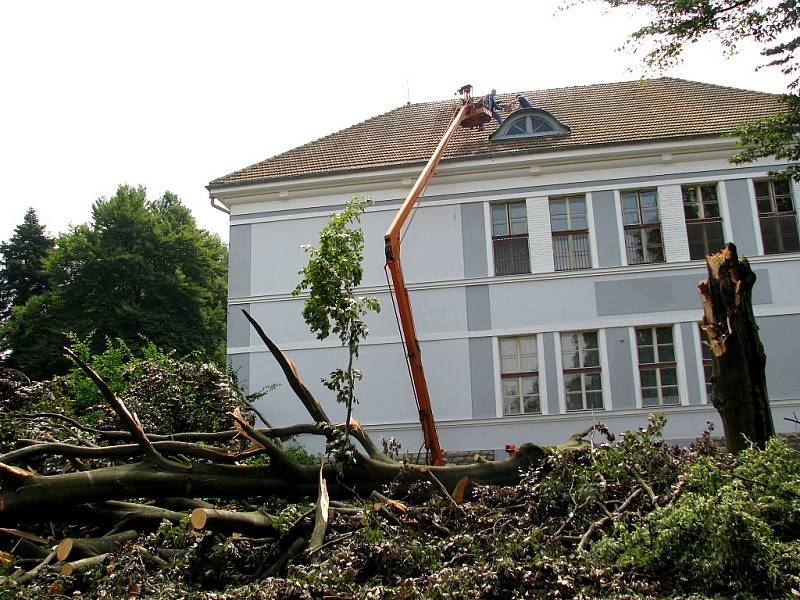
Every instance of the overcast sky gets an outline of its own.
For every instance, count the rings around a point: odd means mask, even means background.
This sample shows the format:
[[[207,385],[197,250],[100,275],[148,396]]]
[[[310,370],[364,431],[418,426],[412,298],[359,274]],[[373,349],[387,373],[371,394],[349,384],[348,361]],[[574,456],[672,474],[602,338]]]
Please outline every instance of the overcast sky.
[[[637,57],[616,50],[645,15],[619,12],[605,13],[598,4],[557,12],[559,0],[529,0],[525,2],[454,2],[441,0],[384,2],[155,1],[29,1],[0,3],[0,177],[2,181],[0,240],[8,239],[30,205],[52,234],[89,220],[92,201],[113,194],[118,183],[144,184],[152,198],[172,190],[192,209],[199,223],[227,240],[227,216],[210,208],[205,184],[217,177],[406,103],[449,98],[463,83],[472,83],[480,94],[494,87],[501,92],[637,79],[643,72]],[[684,64],[667,75],[770,92],[785,92],[785,81],[776,70],[753,71],[760,61],[753,48],[744,47],[738,56],[726,61],[718,45],[709,43],[693,49]]]

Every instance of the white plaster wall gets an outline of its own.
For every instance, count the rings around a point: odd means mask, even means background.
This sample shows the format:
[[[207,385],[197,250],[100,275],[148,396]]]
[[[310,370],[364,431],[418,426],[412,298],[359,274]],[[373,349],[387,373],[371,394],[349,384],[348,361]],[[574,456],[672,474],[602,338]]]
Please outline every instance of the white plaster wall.
[[[588,277],[545,280],[530,283],[526,282],[509,283],[490,286],[490,299],[493,330],[502,331],[507,335],[516,332],[523,333],[526,327],[540,328],[545,325],[549,331],[576,329],[582,325],[591,323],[597,316],[593,278]]]
[[[316,217],[282,221],[259,223],[252,225],[252,248],[251,295],[256,296],[270,294],[284,294],[290,292],[299,281],[298,271],[307,264],[307,258],[301,247],[302,244],[316,244],[318,240],[318,232],[327,222],[327,217]]]

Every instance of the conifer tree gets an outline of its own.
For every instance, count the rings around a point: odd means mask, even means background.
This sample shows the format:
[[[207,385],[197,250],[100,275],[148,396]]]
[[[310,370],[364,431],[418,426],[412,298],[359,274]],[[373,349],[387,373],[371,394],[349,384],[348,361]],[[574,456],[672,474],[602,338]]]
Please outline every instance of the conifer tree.
[[[39,223],[36,211],[30,207],[25,215],[21,224],[16,227],[14,233],[8,241],[0,243],[0,324],[9,318],[14,307],[23,305],[32,297],[45,291],[49,286],[48,280],[44,267],[45,260],[54,247],[54,239],[46,234],[45,227]]]

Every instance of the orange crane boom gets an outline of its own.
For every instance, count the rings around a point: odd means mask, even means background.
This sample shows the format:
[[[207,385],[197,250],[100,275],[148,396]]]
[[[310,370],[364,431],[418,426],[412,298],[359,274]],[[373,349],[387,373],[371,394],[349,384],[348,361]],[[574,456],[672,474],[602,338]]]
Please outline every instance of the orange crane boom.
[[[396,299],[396,306],[413,386],[423,433],[423,440],[433,465],[444,465],[444,457],[438,438],[422,362],[420,348],[415,329],[408,292],[405,283],[400,260],[401,231],[411,212],[424,192],[440,161],[449,142],[459,125],[470,126],[482,126],[488,112],[481,103],[473,103],[469,95],[470,86],[465,86],[458,92],[463,94],[462,104],[436,148],[413,186],[384,236],[385,244],[386,266],[390,272]]]

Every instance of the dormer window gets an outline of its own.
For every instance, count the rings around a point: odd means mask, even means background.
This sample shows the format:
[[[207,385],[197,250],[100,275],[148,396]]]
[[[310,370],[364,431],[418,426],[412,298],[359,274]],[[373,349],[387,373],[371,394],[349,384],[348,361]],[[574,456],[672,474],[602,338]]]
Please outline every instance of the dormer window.
[[[561,123],[546,111],[535,108],[525,108],[513,112],[503,123],[497,131],[489,137],[493,140],[513,139],[527,137],[537,137],[569,135],[570,129]]]

